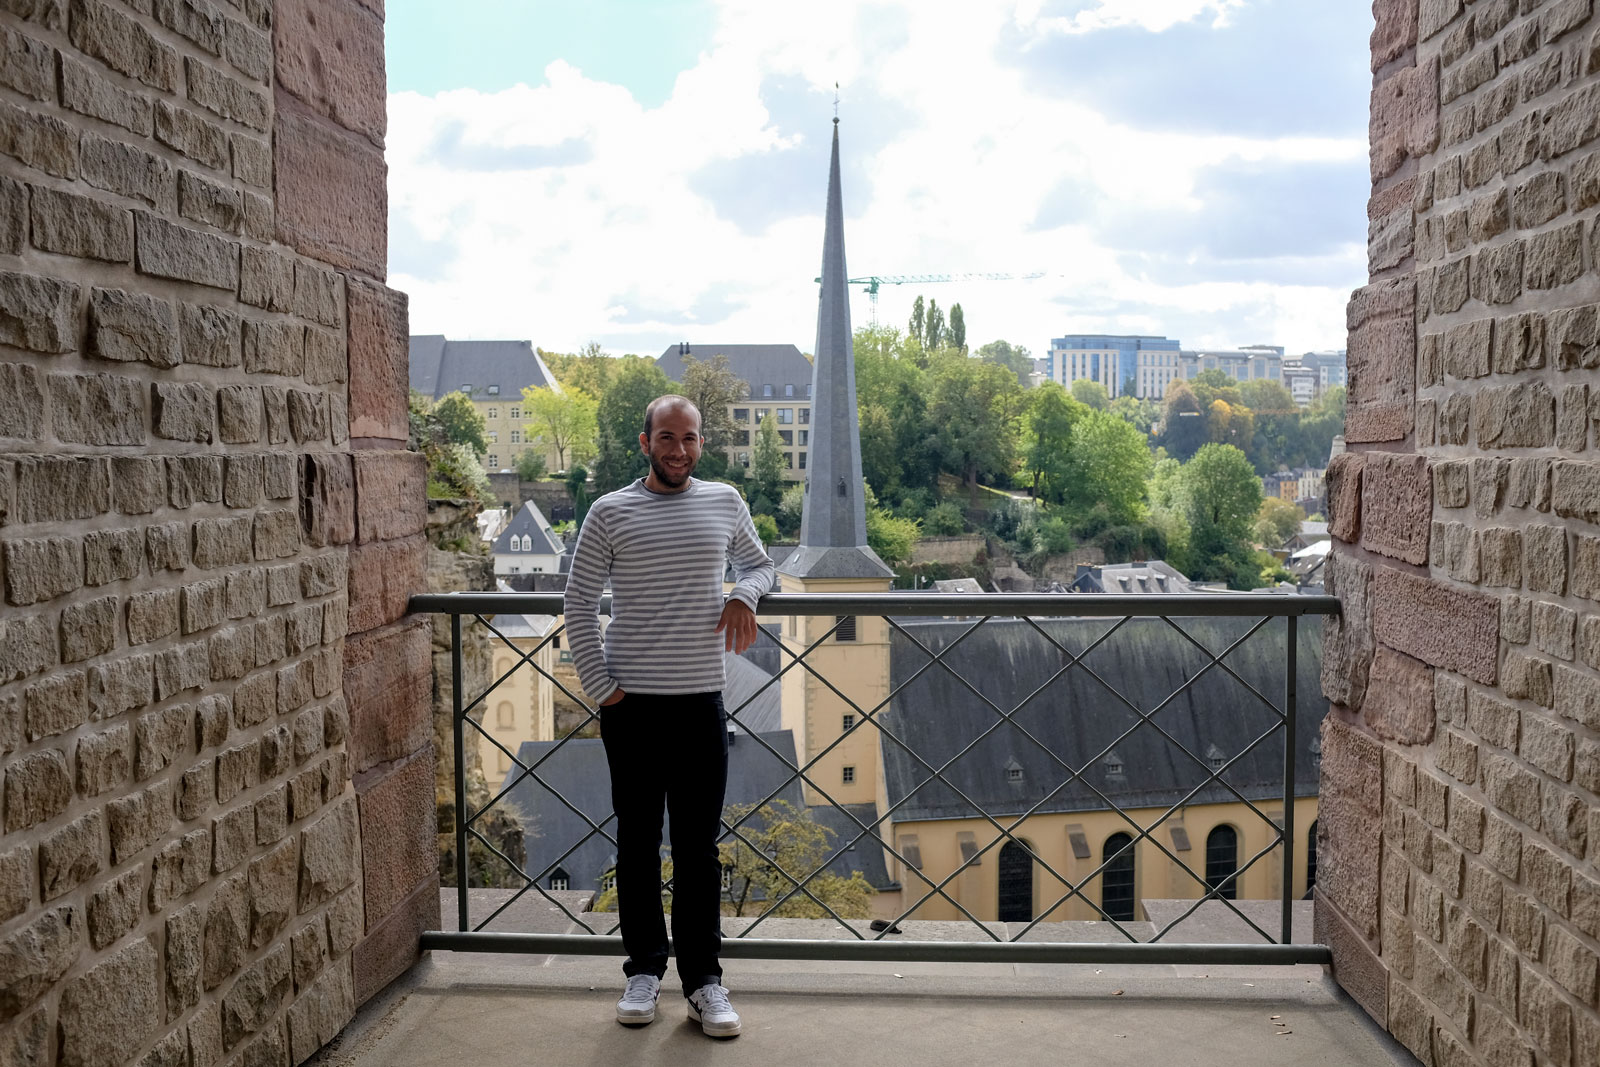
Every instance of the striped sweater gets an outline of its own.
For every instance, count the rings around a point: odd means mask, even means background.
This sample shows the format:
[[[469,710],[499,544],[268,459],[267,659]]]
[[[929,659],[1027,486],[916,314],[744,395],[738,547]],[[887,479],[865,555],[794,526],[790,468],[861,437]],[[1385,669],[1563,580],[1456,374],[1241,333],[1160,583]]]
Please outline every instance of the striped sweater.
[[[733,486],[691,478],[689,487],[676,495],[651,492],[641,480],[596,500],[584,520],[565,591],[564,608],[569,649],[584,692],[597,703],[605,701],[618,686],[628,692],[677,694],[719,691],[725,686],[724,660],[726,635],[715,631],[725,603],[722,587],[725,563],[731,562],[737,584],[729,594],[752,607],[774,584],[775,570],[760,541],[745,503]],[[602,641],[597,604],[609,576],[613,592],[611,618]]]

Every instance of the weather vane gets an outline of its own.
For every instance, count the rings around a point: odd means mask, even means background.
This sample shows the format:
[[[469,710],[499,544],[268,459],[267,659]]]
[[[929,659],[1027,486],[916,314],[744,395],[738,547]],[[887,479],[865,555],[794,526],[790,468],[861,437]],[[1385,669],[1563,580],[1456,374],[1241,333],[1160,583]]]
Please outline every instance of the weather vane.
[[[839,84],[836,80],[835,87],[835,93],[834,106],[835,112],[833,121],[837,125],[839,121],[839,91],[838,93]]]

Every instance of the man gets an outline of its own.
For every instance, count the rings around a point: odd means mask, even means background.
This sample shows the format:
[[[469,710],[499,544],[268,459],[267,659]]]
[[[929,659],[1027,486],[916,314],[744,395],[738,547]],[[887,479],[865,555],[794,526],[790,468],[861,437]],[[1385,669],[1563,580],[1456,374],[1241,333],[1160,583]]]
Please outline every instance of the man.
[[[759,540],[747,507],[735,488],[690,477],[702,451],[700,412],[683,396],[666,395],[648,405],[640,445],[649,461],[649,475],[596,501],[587,514],[573,560],[564,602],[570,651],[585,694],[598,702],[617,822],[617,890],[628,981],[616,1015],[625,1026],[652,1022],[669,951],[659,886],[663,812],[669,813],[673,876],[672,941],[690,1017],[711,1037],[733,1037],[741,1025],[720,979],[721,870],[717,847],[727,772],[726,718],[721,697],[725,651],[743,652],[756,638],[755,604],[773,585],[776,571]],[[608,576],[612,587],[611,623],[601,639],[597,605]],[[726,562],[731,562],[737,584],[725,598],[721,583]]]

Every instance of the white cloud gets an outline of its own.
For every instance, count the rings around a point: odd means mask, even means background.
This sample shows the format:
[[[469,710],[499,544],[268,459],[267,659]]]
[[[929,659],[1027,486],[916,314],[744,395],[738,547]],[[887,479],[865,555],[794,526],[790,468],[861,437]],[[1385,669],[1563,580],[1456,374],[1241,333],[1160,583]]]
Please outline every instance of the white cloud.
[[[972,344],[1002,336],[1041,352],[1051,336],[1078,329],[1165,333],[1196,344],[1281,343],[1293,349],[1343,346],[1343,300],[1360,276],[1359,232],[1335,252],[1313,258],[1347,281],[1336,285],[1275,284],[1268,271],[1244,281],[1158,282],[1124,269],[1115,219],[1159,211],[1200,219],[1215,207],[1195,191],[1207,168],[1229,163],[1349,165],[1365,157],[1358,139],[1162,133],[1111,120],[1078,100],[1031,87],[1023,73],[995,59],[995,41],[1019,24],[1038,36],[1133,24],[1157,32],[1179,21],[1224,20],[1240,0],[1105,1],[1067,17],[1042,13],[1036,5],[961,4],[958,17],[933,17],[926,3],[865,4],[827,0],[799,20],[770,3],[731,0],[719,6],[719,29],[661,107],[645,109],[624,88],[590,79],[564,61],[549,64],[540,83],[489,94],[466,88],[429,97],[403,92],[390,97],[391,284],[410,293],[412,330],[461,337],[515,337],[563,351],[596,337],[611,350],[653,352],[676,340],[789,341],[811,349],[826,172],[783,174],[815,189],[813,212],[743,228],[695,189],[703,169],[766,157],[786,162],[797,145],[826,145],[833,81],[841,82],[843,153],[863,165],[873,193],[846,185],[847,231],[851,267],[858,273],[1049,272],[1044,280],[929,285],[927,295],[964,304]],[[798,79],[815,90],[815,116],[802,122],[773,116],[761,93],[772,78]],[[1065,177],[1082,182],[1081,212],[1048,230],[1033,229],[1041,207]],[[851,113],[851,99],[888,100],[905,118],[872,144],[851,139],[870,117]],[[879,319],[902,323],[915,288],[884,288]],[[868,320],[864,296],[854,307],[858,325]],[[903,32],[872,34],[869,23]]]

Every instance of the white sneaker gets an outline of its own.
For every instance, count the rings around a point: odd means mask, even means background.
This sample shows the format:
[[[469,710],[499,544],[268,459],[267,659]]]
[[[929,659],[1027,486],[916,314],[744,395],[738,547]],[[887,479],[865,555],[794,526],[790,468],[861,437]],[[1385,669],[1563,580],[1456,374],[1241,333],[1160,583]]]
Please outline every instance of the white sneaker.
[[[734,1037],[741,1033],[741,1020],[731,1005],[727,989],[719,984],[706,984],[688,997],[688,1014],[690,1019],[700,1023],[704,1034],[713,1037]]]
[[[616,1017],[621,1024],[632,1026],[642,1026],[650,1023],[655,1019],[657,1001],[659,997],[661,983],[659,978],[648,974],[640,974],[629,977],[623,996],[616,1004]]]

